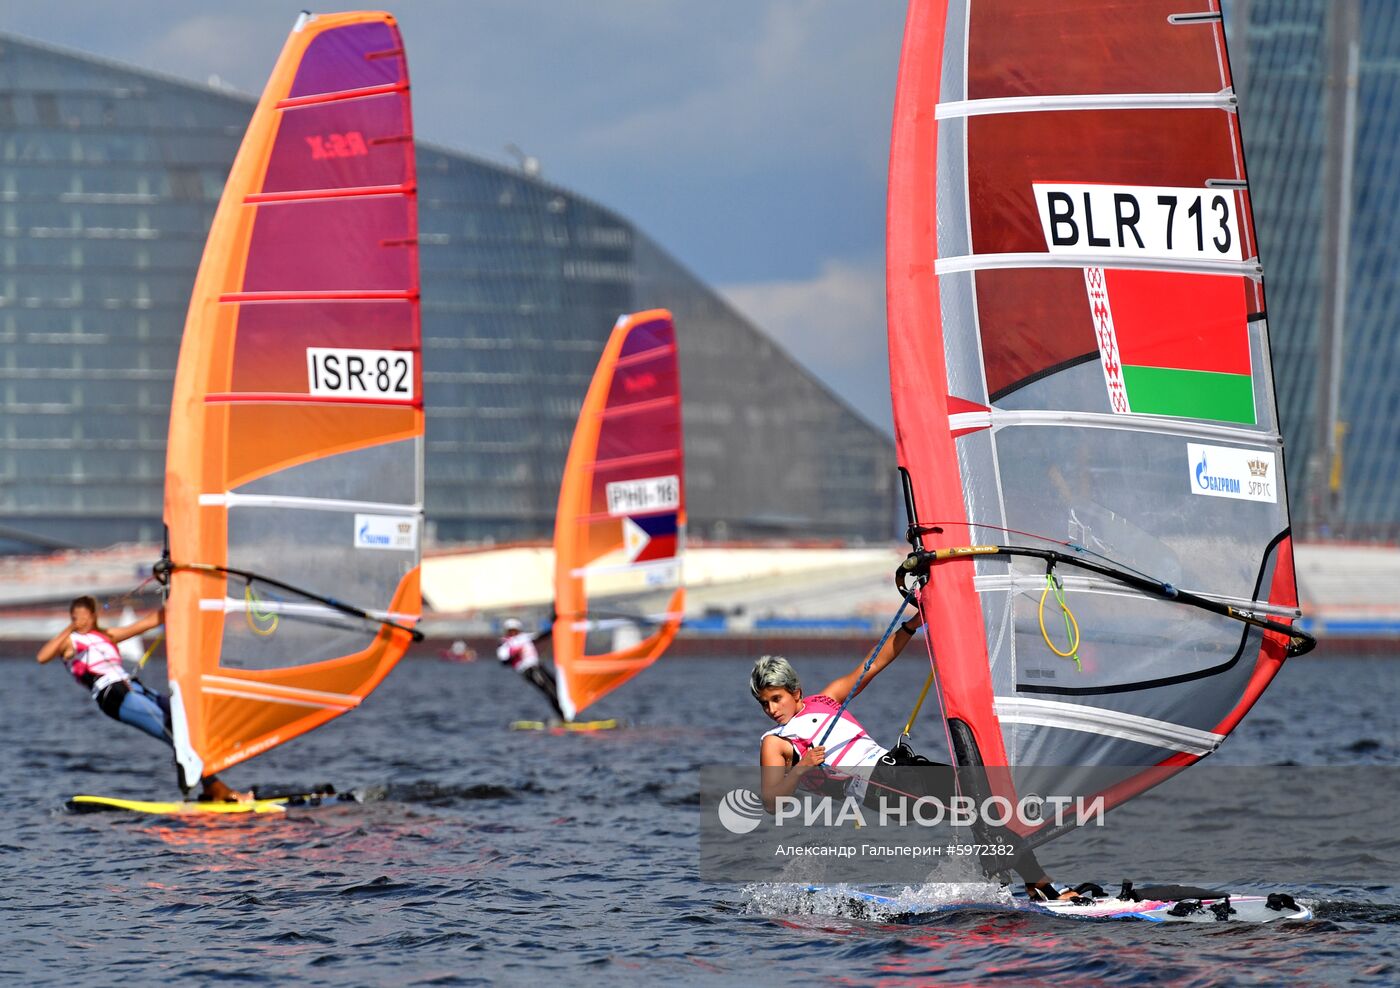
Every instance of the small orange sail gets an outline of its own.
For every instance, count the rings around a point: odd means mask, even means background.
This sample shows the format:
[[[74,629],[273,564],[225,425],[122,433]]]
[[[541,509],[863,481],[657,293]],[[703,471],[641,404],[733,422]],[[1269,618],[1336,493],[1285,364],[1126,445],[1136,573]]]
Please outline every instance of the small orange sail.
[[[216,213],[194,287],[177,369],[169,435],[165,510],[170,564],[167,633],[176,753],[184,786],[301,734],[357,706],[402,656],[421,614],[419,586],[423,445],[415,171],[407,67],[397,22],[385,12],[302,16],[292,31],[248,128]]]
[[[556,620],[553,637],[561,707],[569,720],[657,660],[674,638],[682,620],[685,596],[681,565],[685,527],[684,474],[679,373],[673,319],[666,310],[651,310],[620,318],[611,334],[582,407],[564,471],[556,522]]]

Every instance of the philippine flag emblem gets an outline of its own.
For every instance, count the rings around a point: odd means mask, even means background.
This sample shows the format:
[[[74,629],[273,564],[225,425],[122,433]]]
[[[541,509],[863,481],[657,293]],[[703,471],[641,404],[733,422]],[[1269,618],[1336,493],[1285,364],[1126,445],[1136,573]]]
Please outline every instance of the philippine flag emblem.
[[[678,523],[677,513],[671,512],[662,514],[644,516],[637,518],[623,517],[624,546],[627,562],[636,563],[668,559],[675,556],[677,545]]]

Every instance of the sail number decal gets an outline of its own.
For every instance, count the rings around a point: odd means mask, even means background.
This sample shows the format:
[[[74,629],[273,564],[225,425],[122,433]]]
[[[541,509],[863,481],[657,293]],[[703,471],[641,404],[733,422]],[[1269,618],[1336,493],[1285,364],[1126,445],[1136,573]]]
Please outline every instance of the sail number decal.
[[[1235,194],[1230,190],[1096,184],[1032,183],[1048,252],[1182,259],[1242,260],[1238,225]]]
[[[308,394],[321,396],[373,398],[397,401],[411,401],[415,395],[414,352],[410,351],[307,347],[308,377]]]
[[[607,483],[606,490],[608,513],[612,516],[623,516],[637,513],[678,509],[680,504],[680,481],[678,475]]]
[[[1279,494],[1277,487],[1276,460],[1273,452],[1191,443],[1187,443],[1190,492],[1198,495],[1277,503]]]
[[[368,148],[362,134],[357,130],[343,133],[333,133],[321,135],[309,135],[305,137],[313,160],[364,156],[368,154]]]

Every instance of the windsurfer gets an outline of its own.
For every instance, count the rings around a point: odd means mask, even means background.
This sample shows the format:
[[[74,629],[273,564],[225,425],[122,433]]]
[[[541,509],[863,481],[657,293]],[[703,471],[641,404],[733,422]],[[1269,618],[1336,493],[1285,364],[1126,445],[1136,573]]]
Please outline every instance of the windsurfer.
[[[535,642],[543,640],[551,635],[554,626],[533,635],[524,633],[520,620],[512,618],[503,622],[501,637],[497,650],[498,659],[528,680],[544,694],[561,720],[566,719],[558,697],[557,682],[552,672],[541,664]]]
[[[164,622],[164,608],[154,611],[138,621],[118,628],[104,629],[97,623],[98,603],[93,596],[79,596],[70,605],[70,623],[41,647],[36,657],[41,665],[60,657],[80,685],[88,689],[101,712],[172,746],[170,701],[168,696],[143,684],[126,672],[117,644],[159,627]],[[213,775],[201,780],[200,801],[238,800],[245,798]]]
[[[794,668],[783,656],[766,655],[757,660],[750,675],[751,692],[769,718],[778,725],[763,734],[760,751],[763,803],[773,813],[778,797],[791,795],[801,786],[825,790],[823,783],[840,777],[846,794],[860,796],[874,809],[877,794],[891,791],[910,796],[907,769],[914,767],[937,768],[938,764],[914,753],[903,742],[894,749],[882,748],[842,705],[863,689],[902,652],[919,630],[920,622],[914,618],[899,627],[866,667],[864,657],[851,672],[835,680],[813,695],[805,696]],[[1030,849],[1022,849],[1010,864],[1025,881],[1028,895],[1038,898],[1068,898],[1076,893],[1053,886]],[[1003,830],[987,836],[1015,843],[1015,836]],[[853,774],[831,773],[830,769],[853,770]]]

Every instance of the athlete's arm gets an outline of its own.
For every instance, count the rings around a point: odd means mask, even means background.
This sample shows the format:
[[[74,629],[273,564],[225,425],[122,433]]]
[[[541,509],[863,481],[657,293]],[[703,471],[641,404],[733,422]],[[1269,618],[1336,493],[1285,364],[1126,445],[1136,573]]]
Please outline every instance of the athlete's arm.
[[[793,749],[790,742],[775,736],[763,737],[760,757],[762,798],[768,813],[774,813],[778,797],[793,795],[802,777],[821,764],[825,756],[826,749],[820,745],[810,748],[794,766],[792,762]]]
[[[108,635],[114,642],[120,642],[147,632],[163,624],[164,620],[164,608],[162,607],[136,622],[126,626],[109,630]]]
[[[856,683],[860,679],[860,688],[856,693],[864,689],[875,677],[899,655],[920,627],[920,620],[917,615],[898,628],[881,649],[871,664],[869,671],[861,681],[861,674],[865,667],[868,655],[860,661],[850,673],[828,684],[820,693],[831,698],[840,704],[851,695]]]
[[[557,612],[552,612],[549,621],[548,627],[544,628],[531,636],[531,642],[539,642],[551,638],[555,625],[558,620]]]
[[[71,621],[66,627],[41,647],[36,657],[38,663],[44,664],[61,655],[65,657],[72,653],[72,645],[69,637],[76,627]]]

